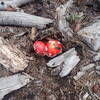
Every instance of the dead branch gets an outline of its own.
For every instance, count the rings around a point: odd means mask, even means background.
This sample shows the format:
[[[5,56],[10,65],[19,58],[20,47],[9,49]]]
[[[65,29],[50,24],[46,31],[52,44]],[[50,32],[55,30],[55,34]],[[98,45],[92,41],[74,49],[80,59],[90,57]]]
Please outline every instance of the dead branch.
[[[28,3],[32,1],[33,0],[0,0],[0,10],[5,10],[10,6],[15,8],[23,5]]]
[[[26,57],[20,50],[16,48],[16,46],[9,43],[9,41],[4,40],[1,36],[0,38],[0,63],[7,69],[13,72],[16,72],[24,70],[28,65],[28,62]]]
[[[70,9],[73,5],[74,0],[73,2],[73,0],[69,0],[66,4],[62,5],[61,4],[58,8],[57,6],[56,12],[57,10],[58,23],[58,27],[61,32],[62,32],[65,37],[67,36],[65,35],[70,36],[72,37],[73,33],[73,32],[69,26],[69,24],[66,20],[66,18],[70,11]]]
[[[20,26],[33,27],[33,26],[37,27],[41,29],[45,27],[46,27],[47,24],[53,23],[53,20],[48,18],[45,18],[33,15],[28,14],[21,12],[10,12],[8,11],[4,12],[6,11],[1,11],[0,14],[0,25],[9,25]]]

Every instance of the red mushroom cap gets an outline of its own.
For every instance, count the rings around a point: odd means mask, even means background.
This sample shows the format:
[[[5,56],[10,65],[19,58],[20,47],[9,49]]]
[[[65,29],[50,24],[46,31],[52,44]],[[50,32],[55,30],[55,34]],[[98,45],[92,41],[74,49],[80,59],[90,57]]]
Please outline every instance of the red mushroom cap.
[[[49,40],[46,45],[47,56],[49,57],[53,57],[62,52],[62,44],[57,40]]]
[[[36,41],[33,46],[36,53],[42,56],[45,56],[46,54],[45,43],[44,43],[41,41]]]

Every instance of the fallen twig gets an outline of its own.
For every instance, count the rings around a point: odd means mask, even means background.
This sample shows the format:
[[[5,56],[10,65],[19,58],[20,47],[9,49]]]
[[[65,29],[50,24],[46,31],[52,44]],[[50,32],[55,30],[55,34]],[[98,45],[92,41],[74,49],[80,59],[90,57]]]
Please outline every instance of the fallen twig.
[[[86,86],[87,90],[87,91],[92,98],[92,100],[97,100],[97,99],[92,92],[89,86]]]
[[[15,39],[17,37],[25,36],[23,35],[29,34],[27,32],[24,32],[14,35]]]
[[[86,74],[86,72],[95,67],[95,64],[93,63],[90,64],[85,66],[84,65],[81,69],[80,67],[80,71],[73,77],[76,81],[80,79],[80,78]]]

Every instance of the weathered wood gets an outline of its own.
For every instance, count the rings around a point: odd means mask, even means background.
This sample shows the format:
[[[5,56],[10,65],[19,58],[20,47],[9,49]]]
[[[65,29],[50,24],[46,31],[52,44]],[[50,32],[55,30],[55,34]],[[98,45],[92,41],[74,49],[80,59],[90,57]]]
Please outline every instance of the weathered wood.
[[[80,35],[82,37],[83,41],[87,43],[88,46],[95,51],[96,51],[100,50],[100,20],[97,20],[93,23],[92,23],[85,27],[81,29],[78,33],[78,35]]]
[[[27,57],[18,49],[17,49],[15,45],[9,43],[9,41],[4,40],[1,36],[0,39],[0,64],[1,64],[7,69],[13,72],[23,71],[28,65]]]
[[[58,27],[61,32],[62,32],[65,37],[67,36],[71,36],[72,37],[73,36],[73,32],[71,28],[69,27],[69,23],[70,22],[66,21],[66,17],[69,16],[70,9],[73,5],[74,0],[69,0],[68,2],[63,5],[59,5],[61,6],[57,7],[56,12],[57,10],[58,23]]]
[[[16,74],[11,76],[5,77],[0,78],[0,100],[2,100],[4,96],[13,91],[19,89],[24,86],[32,80],[29,79],[32,79],[28,76],[30,75],[26,76],[28,75]]]
[[[75,67],[79,62],[80,60],[79,56],[77,54],[77,50],[76,52],[75,48],[73,48],[67,52],[70,52],[67,54],[65,60],[64,58],[64,62],[63,67],[60,73],[59,72],[60,77],[64,77],[68,75]]]
[[[79,69],[81,70],[73,77],[76,81],[78,80],[86,74],[86,72],[88,72],[92,70],[93,68],[94,70],[95,64],[93,63],[90,64],[85,66],[81,66],[83,67]]]
[[[21,12],[13,12],[5,11],[1,11],[0,14],[0,25],[7,25],[22,26],[31,27],[35,26],[41,29],[45,27],[46,27],[47,24],[53,23],[53,20],[48,18],[41,17],[33,15],[28,14]]]
[[[99,61],[100,59],[100,51],[98,52],[97,52],[95,56],[93,58],[94,61]]]
[[[100,66],[96,66],[95,68],[96,70],[96,74],[100,76]]]
[[[21,6],[30,2],[34,0],[0,0],[0,10],[5,10],[10,6],[15,8]]]
[[[55,67],[59,67],[62,63],[62,69],[60,73],[59,72],[60,77],[63,77],[68,75],[72,70],[79,62],[80,60],[79,56],[77,56],[77,50],[76,52],[75,48],[73,48],[69,50],[64,53],[63,54],[56,57],[51,60],[47,63],[47,66],[52,68]]]

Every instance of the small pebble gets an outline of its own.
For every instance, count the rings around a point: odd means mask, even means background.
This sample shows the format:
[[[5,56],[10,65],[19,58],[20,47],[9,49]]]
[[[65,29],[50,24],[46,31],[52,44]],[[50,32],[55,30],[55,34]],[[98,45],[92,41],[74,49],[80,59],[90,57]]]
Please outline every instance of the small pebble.
[[[99,84],[95,84],[92,88],[92,90],[95,94],[96,93],[100,90],[100,88]]]
[[[47,100],[57,100],[55,96],[52,94],[49,96],[48,96]]]

